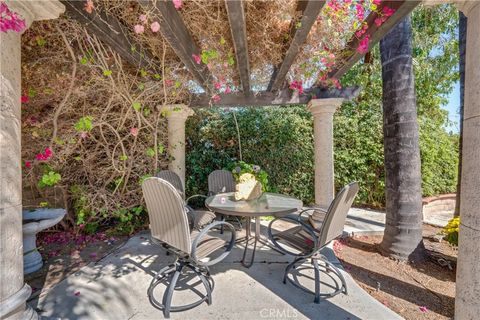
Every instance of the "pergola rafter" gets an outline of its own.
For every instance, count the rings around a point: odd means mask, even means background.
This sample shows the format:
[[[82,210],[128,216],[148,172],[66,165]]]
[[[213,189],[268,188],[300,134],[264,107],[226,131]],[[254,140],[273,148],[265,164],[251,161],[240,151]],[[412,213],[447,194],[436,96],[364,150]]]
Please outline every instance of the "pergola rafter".
[[[95,10],[91,13],[87,13],[84,9],[84,1],[63,0],[61,1],[65,6],[66,12],[69,16],[82,24],[92,34],[108,45],[124,59],[135,66],[146,67],[151,67],[158,70],[160,69],[154,61],[153,57],[150,52],[139,49],[142,47],[129,36],[125,28],[118,19],[99,10]]]
[[[245,17],[244,4],[244,0],[225,0],[226,7],[232,35],[236,58],[236,62],[238,69],[241,85],[245,95],[250,95],[250,70],[248,54],[248,49]]]
[[[401,1],[382,1],[379,8],[379,12],[386,6],[395,10],[394,14],[391,16],[379,27],[375,24],[375,20],[379,15],[375,12],[370,13],[366,20],[368,28],[362,38],[368,35],[370,37],[369,46],[369,50],[377,44],[392,28],[406,16],[412,12],[414,8],[423,1],[405,0]],[[339,79],[365,55],[356,51],[361,40],[354,35],[343,51],[347,54],[347,58],[337,65],[334,68],[328,75],[329,78],[334,78]]]
[[[293,18],[290,28],[290,34],[289,39],[291,39],[290,46],[284,55],[283,60],[275,69],[267,89],[269,91],[274,91],[282,88],[284,82],[287,74],[299,52],[301,48],[305,43],[308,35],[312,27],[325,3],[325,1],[305,0],[300,0],[297,4],[296,12],[301,12],[300,18]]]
[[[351,100],[358,96],[361,90],[360,86],[353,86],[351,87],[346,87],[341,89],[320,87],[315,87],[308,89],[302,94],[292,94],[291,90],[287,88],[273,92],[265,91],[247,96],[242,93],[220,94],[221,99],[217,102],[213,104],[216,106],[232,107],[249,106],[256,107],[278,105],[287,105],[306,104],[313,98],[317,99],[338,98],[346,100]],[[195,96],[189,107],[203,107],[211,102],[208,95],[203,94]]]
[[[200,55],[200,50],[199,48],[190,34],[182,18],[174,6],[173,2],[169,0],[168,1],[162,0],[157,1],[139,0],[138,1],[145,10],[153,13],[161,18],[159,22],[160,26],[160,31],[165,39],[167,40],[177,55],[187,68],[191,72],[195,79],[206,91],[210,91],[208,85],[212,78],[211,74],[206,65],[195,63],[193,56],[196,55]]]

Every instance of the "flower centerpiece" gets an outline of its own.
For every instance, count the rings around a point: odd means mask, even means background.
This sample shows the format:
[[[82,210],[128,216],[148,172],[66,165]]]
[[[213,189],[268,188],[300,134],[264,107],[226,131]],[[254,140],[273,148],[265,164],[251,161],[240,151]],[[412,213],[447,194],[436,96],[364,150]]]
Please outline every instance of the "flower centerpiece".
[[[267,191],[268,183],[268,177],[267,173],[263,170],[261,170],[260,166],[246,163],[242,161],[232,164],[228,167],[232,172],[237,184],[236,185],[236,191],[234,197],[236,201],[243,200],[251,200],[256,199],[260,197],[264,191]]]

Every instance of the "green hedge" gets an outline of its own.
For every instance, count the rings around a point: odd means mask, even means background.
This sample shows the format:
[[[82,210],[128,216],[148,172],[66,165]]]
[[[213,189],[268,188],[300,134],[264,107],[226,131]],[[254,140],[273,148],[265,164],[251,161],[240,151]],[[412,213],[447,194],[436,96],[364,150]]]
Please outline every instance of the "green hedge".
[[[207,176],[212,170],[225,168],[230,162],[239,160],[239,152],[237,134],[233,115],[234,111],[237,117],[241,138],[243,161],[260,165],[269,175],[270,186],[274,191],[298,197],[306,203],[314,203],[314,183],[312,115],[302,106],[290,107],[238,108],[231,112],[220,109],[209,109],[199,110],[187,123],[187,155],[186,159],[187,175],[186,187],[189,194],[207,194]],[[379,106],[366,108],[348,102],[335,114],[334,127],[335,182],[337,190],[354,179],[361,184],[357,204],[381,208],[384,204],[384,180],[382,114]],[[455,191],[456,175],[457,151],[454,137],[449,136],[444,129],[429,126],[428,120],[421,119],[421,141],[424,196]]]

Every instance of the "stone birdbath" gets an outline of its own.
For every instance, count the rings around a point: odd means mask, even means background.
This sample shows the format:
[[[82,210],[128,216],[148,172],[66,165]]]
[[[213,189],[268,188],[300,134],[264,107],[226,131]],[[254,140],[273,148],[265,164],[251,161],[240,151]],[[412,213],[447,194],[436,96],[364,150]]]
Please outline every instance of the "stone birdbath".
[[[40,209],[26,210],[23,211],[23,243],[24,265],[24,273],[28,274],[36,271],[43,266],[43,261],[36,245],[36,236],[39,232],[55,225],[62,220],[66,213],[65,209],[57,208],[59,209],[45,208]]]

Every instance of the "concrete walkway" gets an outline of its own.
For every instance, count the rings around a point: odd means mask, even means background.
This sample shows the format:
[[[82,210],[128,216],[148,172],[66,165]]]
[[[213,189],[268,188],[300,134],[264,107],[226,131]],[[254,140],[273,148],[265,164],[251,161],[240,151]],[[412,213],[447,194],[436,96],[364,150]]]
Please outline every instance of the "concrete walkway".
[[[348,295],[341,294],[317,304],[313,304],[313,297],[289,284],[283,284],[281,280],[285,266],[292,258],[278,254],[267,247],[257,248],[256,263],[248,270],[239,263],[244,248],[239,245],[226,260],[210,268],[216,285],[213,292],[213,302],[210,307],[205,303],[188,311],[170,314],[173,319],[273,319],[281,318],[309,319],[401,319],[398,315],[371,297],[356,284],[349,274],[343,271],[349,291]],[[150,243],[147,231],[130,238],[126,244],[98,262],[87,266],[77,273],[65,279],[50,291],[40,295],[39,301],[33,301],[33,306],[41,310],[40,315],[48,317],[66,319],[163,319],[163,313],[152,306],[147,297],[146,291],[155,271],[172,260],[172,256],[167,256],[164,250]],[[174,295],[173,304],[192,302],[195,297],[190,290],[179,290]],[[322,291],[327,291],[337,280],[322,273]],[[314,282],[305,278],[311,270],[298,273],[303,285],[312,287]],[[341,266],[330,248],[326,248],[323,253],[333,262]],[[155,293],[161,298],[163,286]],[[203,288],[191,284],[203,292]],[[266,232],[263,225],[262,232]]]

